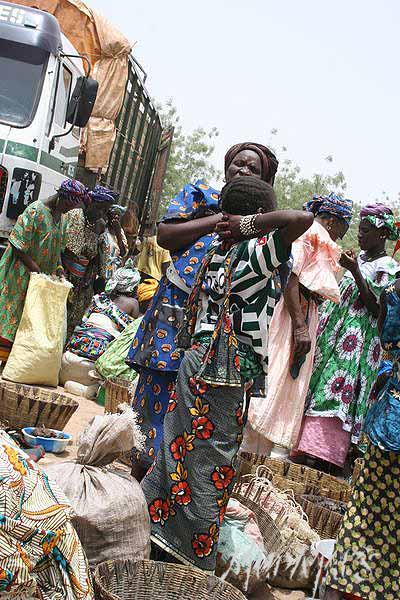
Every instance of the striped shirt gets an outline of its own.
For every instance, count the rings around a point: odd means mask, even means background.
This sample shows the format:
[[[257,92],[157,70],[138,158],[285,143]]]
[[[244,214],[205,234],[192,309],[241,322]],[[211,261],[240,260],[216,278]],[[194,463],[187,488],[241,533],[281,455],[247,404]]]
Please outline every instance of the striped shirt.
[[[290,257],[291,249],[282,243],[279,230],[260,238],[242,242],[228,251],[223,250],[220,242],[216,242],[217,248],[206,273],[205,280],[208,289],[207,294],[201,293],[201,302],[196,327],[196,333],[213,331],[220,313],[225,295],[224,266],[225,260],[238,248],[238,262],[232,280],[232,288],[230,296],[230,313],[235,333],[239,341],[252,346],[259,359],[265,373],[267,373],[268,361],[268,328],[275,308],[277,292],[273,276],[275,270]]]

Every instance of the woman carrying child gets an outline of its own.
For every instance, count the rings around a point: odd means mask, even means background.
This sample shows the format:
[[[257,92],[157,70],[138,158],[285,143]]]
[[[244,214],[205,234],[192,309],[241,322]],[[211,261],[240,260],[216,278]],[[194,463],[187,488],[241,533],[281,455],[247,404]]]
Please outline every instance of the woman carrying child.
[[[221,198],[221,209],[226,214],[217,226],[221,238],[204,257],[185,308],[184,321],[178,337],[179,347],[188,348],[178,372],[175,394],[171,395],[164,426],[164,439],[154,465],[142,483],[149,507],[153,543],[185,564],[192,564],[210,572],[214,572],[219,531],[230,495],[235,473],[233,465],[242,438],[245,388],[256,377],[267,370],[268,325],[273,314],[276,298],[274,271],[289,259],[292,242],[305,232],[313,223],[313,214],[301,211],[276,211],[276,200],[271,184],[250,176],[233,180],[225,186]]]

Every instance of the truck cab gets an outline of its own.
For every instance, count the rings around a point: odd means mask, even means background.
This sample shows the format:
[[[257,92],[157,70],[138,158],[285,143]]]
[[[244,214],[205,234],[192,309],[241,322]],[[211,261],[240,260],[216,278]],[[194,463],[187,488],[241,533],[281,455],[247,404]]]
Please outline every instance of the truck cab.
[[[58,21],[49,13],[0,0],[0,227],[0,244],[4,244],[17,218],[31,202],[53,195],[64,178],[74,177],[78,162],[80,139],[80,130],[66,122],[72,95],[79,78],[84,76],[83,60],[61,32]]]

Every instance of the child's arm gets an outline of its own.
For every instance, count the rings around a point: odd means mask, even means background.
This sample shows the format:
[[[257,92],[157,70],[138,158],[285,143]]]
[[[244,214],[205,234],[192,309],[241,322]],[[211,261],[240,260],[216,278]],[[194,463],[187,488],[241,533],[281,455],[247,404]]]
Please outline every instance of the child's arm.
[[[300,236],[311,227],[314,217],[312,213],[304,211],[290,210],[283,210],[257,214],[255,218],[254,225],[257,232],[253,235],[245,237],[241,232],[240,223],[244,217],[236,215],[225,215],[223,220],[218,223],[216,229],[221,239],[239,241],[253,237],[260,237],[274,230],[280,230],[280,237],[283,244],[288,247]]]

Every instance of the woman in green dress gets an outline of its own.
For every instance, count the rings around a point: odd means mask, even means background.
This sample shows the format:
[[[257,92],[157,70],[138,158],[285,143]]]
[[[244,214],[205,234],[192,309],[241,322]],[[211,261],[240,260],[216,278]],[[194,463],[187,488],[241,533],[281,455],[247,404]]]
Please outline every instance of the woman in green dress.
[[[76,180],[64,180],[56,194],[43,201],[39,200],[29,205],[19,218],[9,237],[9,244],[0,262],[0,360],[4,361],[8,358],[19,324],[23,310],[31,272],[42,273],[51,275],[57,272],[62,273],[61,260],[61,252],[64,246],[65,232],[65,223],[63,215],[69,211],[80,206],[85,202],[87,196],[86,187]]]
[[[387,239],[398,240],[399,234],[391,209],[381,204],[365,206],[361,211],[358,239],[361,252],[357,258],[353,252],[342,253],[341,264],[346,270],[340,285],[341,303],[326,302],[321,310],[318,333],[318,341],[313,373],[309,389],[306,414],[297,449],[300,453],[319,459],[321,469],[327,462],[343,469],[351,444],[359,444],[364,418],[369,404],[381,357],[381,347],[377,328],[378,302],[382,289],[395,279],[400,266],[386,254],[385,246]]]

